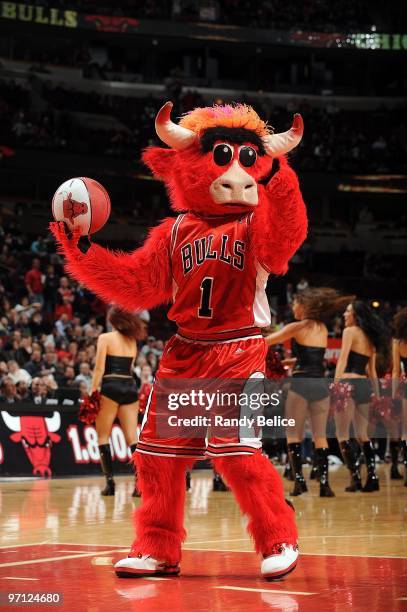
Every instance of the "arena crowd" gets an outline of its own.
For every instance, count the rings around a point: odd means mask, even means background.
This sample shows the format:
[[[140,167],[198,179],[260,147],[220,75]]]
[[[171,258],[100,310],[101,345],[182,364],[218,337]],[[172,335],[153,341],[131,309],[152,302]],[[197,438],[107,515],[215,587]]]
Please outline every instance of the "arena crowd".
[[[54,84],[50,81],[42,85],[42,95],[47,106],[42,110],[33,109],[33,85],[27,81],[25,85],[0,78],[0,143],[15,148],[31,150],[67,151],[84,155],[94,155],[127,159],[136,159],[140,150],[152,143],[151,126],[157,111],[164,101],[150,96],[138,98],[104,95],[94,92],[81,92],[62,84]],[[298,112],[307,117],[307,130],[308,136],[300,147],[301,167],[302,171],[355,172],[407,172],[407,152],[404,145],[405,113],[402,109],[391,112],[383,108],[367,114],[361,111],[347,111],[340,109],[333,103],[329,103],[323,108],[311,108],[306,100],[298,101],[293,99],[285,106],[262,107],[257,100],[242,99],[254,106],[260,115],[265,117],[279,130],[284,129],[291,122],[293,114]],[[177,102],[174,113],[179,115],[205,103],[198,92],[192,90],[176,95],[172,90],[170,97]],[[103,128],[91,126],[77,115],[78,111],[114,117],[118,124]],[[377,126],[373,131],[372,122]]]

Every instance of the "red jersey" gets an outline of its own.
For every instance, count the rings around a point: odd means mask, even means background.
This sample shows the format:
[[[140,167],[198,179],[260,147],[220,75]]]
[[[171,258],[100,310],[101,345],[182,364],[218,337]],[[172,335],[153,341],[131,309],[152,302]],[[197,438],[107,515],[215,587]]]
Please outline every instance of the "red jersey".
[[[258,332],[258,327],[264,327],[270,324],[270,311],[265,291],[268,273],[256,260],[250,249],[249,238],[250,214],[223,217],[203,218],[188,213],[177,217],[172,230],[170,252],[173,281],[173,304],[167,316],[178,325],[180,335],[191,339],[218,340],[251,335]]]
[[[43,290],[42,275],[41,271],[37,269],[33,268],[26,273],[25,278],[25,282],[29,287],[33,293],[37,294],[41,294]]]

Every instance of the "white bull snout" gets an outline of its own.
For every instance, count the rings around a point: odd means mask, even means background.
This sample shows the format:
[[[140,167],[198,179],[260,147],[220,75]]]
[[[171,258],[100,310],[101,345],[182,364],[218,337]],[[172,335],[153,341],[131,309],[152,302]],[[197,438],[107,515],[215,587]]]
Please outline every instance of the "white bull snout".
[[[225,173],[218,177],[210,186],[210,194],[214,202],[218,204],[245,204],[251,206],[257,205],[258,201],[257,182],[246,172],[242,168],[236,159]]]

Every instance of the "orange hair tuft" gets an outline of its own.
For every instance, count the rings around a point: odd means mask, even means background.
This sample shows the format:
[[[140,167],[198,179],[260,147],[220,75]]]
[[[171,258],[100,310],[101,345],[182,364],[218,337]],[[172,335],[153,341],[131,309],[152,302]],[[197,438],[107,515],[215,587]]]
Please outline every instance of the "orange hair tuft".
[[[262,120],[251,106],[244,104],[233,104],[231,105],[213,105],[212,107],[196,108],[183,116],[179,123],[183,127],[191,130],[199,136],[207,129],[215,127],[242,128],[253,131],[260,137],[273,133],[271,126],[268,126],[266,122]]]

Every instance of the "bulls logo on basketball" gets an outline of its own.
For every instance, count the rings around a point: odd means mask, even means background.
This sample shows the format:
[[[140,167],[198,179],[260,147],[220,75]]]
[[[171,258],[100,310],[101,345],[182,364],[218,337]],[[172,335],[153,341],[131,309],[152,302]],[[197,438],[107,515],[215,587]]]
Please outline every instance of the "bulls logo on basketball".
[[[88,212],[88,205],[84,202],[79,202],[73,199],[71,191],[63,201],[63,213],[64,217],[72,223],[77,216],[85,214]]]
[[[14,442],[21,442],[28,458],[33,468],[33,474],[44,477],[49,477],[53,474],[50,467],[51,451],[53,444],[59,442],[61,438],[56,432],[60,427],[61,423],[61,418],[59,412],[54,412],[51,417],[29,416],[12,416],[7,411],[2,411],[2,415],[5,425],[14,433],[10,435],[10,439]]]
[[[95,180],[85,177],[78,177],[67,180],[58,188],[53,197],[52,204],[52,212],[55,220],[65,222],[71,231],[76,230],[80,230],[81,235],[87,235],[95,233],[103,227],[109,218],[111,207],[109,195],[102,185]]]

